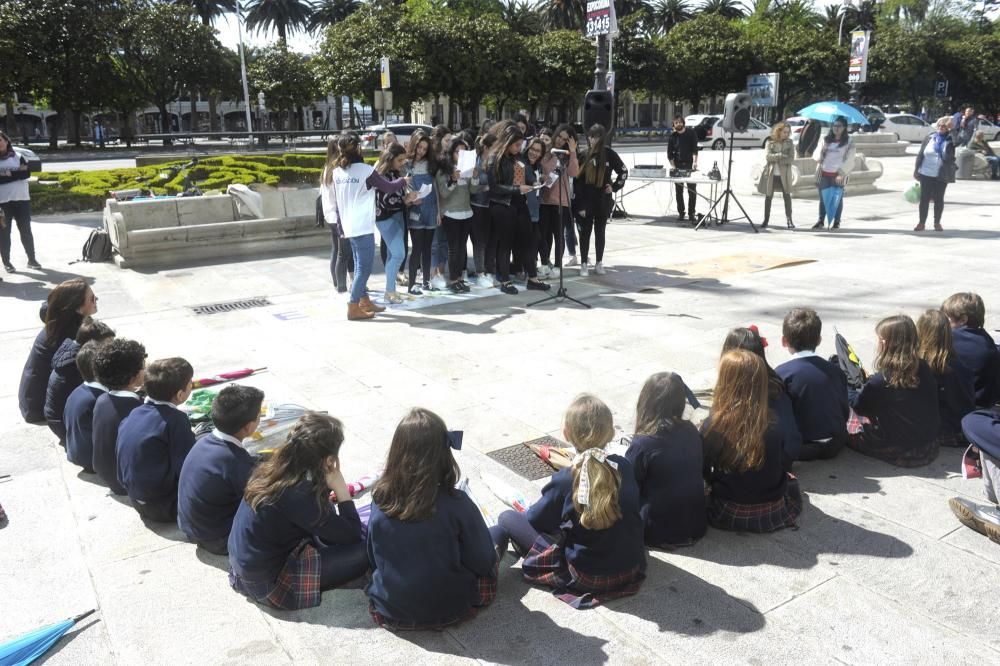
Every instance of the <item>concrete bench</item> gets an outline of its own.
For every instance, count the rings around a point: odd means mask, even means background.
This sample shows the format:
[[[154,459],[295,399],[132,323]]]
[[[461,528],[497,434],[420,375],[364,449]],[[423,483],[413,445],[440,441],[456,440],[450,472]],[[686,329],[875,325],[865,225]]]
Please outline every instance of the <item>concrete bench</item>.
[[[956,150],[956,164],[957,168],[956,175],[957,179],[969,180],[979,178],[989,179],[991,172],[988,161],[983,155],[967,148],[963,147]]]
[[[847,181],[845,196],[872,193],[876,191],[875,182],[883,173],[883,167],[880,161],[872,159],[861,153],[857,153],[855,167]],[[795,159],[791,168],[792,174],[792,183],[791,194],[793,198],[818,198],[818,191],[815,185],[815,176],[816,162],[809,157]],[[752,177],[755,183],[759,183],[763,165],[757,164],[752,171]],[[754,190],[754,194],[764,194],[759,185]]]
[[[179,198],[163,198],[123,202],[107,199],[104,211],[104,223],[116,252],[115,261],[122,268],[175,265],[202,259],[226,258],[327,246],[331,240],[328,229],[315,227],[317,188],[306,188],[295,190],[262,190],[263,217],[258,219],[240,219],[234,200],[229,194]]]
[[[851,135],[855,143],[856,151],[870,157],[905,156],[907,148],[912,144],[904,141],[900,141],[895,133],[881,131],[874,133],[856,133]]]

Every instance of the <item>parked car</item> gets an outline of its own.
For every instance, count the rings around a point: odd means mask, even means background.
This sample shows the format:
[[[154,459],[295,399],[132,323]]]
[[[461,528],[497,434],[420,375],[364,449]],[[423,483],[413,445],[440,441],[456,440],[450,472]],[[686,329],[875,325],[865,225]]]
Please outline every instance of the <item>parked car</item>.
[[[860,111],[868,118],[869,124],[869,128],[862,128],[862,131],[877,131],[882,125],[886,118],[886,114],[877,106],[866,105],[859,107]]]
[[[722,129],[722,116],[697,114],[685,118],[686,125],[696,131],[699,137],[699,147],[720,150],[726,149],[728,145],[729,133]],[[733,147],[746,149],[765,146],[770,139],[770,128],[763,123],[751,117],[746,131],[732,133]]]
[[[411,135],[418,130],[423,130],[429,134],[433,129],[431,125],[417,124],[394,124],[384,125],[382,124],[370,125],[362,132],[363,148],[378,148],[378,138],[388,129],[393,132],[400,143],[405,146],[408,142]]]
[[[881,132],[892,133],[896,134],[901,141],[914,142],[921,142],[934,129],[931,125],[917,116],[910,114],[887,114],[885,119],[880,128]]]
[[[41,160],[35,152],[27,148],[17,146],[13,146],[16,153],[27,161],[29,171],[33,173],[41,171]]]
[[[984,136],[987,141],[1000,141],[1000,126],[984,118],[979,118],[978,123],[978,129],[984,132]]]

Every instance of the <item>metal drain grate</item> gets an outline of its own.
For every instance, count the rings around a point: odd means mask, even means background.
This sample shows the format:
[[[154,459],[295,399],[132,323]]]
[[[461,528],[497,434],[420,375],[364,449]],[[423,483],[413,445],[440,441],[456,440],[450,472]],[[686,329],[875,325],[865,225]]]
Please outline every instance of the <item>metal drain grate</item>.
[[[200,315],[215,314],[243,310],[273,305],[267,298],[258,297],[233,301],[207,304],[189,307],[195,314]]]
[[[555,469],[543,461],[529,448],[525,444],[536,444],[552,446],[565,446],[565,443],[548,436],[503,448],[487,453],[487,456],[500,463],[528,480],[536,480],[548,477],[555,473]]]

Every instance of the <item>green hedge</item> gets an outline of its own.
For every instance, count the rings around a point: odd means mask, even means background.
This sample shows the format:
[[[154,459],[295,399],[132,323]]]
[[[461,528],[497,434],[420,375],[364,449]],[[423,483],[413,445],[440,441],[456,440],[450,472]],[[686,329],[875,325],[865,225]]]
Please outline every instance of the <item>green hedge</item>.
[[[179,160],[145,167],[92,171],[43,172],[38,174],[39,181],[52,181],[52,184],[31,183],[32,208],[35,214],[101,210],[109,190],[131,189],[135,188],[150,189],[157,195],[175,195],[183,190],[183,177],[180,173],[168,180],[161,180],[159,175],[171,166],[185,164],[190,160]],[[202,158],[197,166],[189,170],[189,176],[203,192],[222,190],[234,183],[249,185],[257,183],[273,186],[317,184],[325,161],[325,155],[293,153],[280,156],[225,155]],[[366,157],[364,162],[372,164],[377,161],[377,157]]]

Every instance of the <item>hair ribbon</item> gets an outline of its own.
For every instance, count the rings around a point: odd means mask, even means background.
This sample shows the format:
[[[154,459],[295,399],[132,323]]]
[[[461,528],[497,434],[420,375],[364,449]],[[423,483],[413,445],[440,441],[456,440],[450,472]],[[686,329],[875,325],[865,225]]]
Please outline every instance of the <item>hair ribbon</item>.
[[[573,460],[573,466],[580,466],[579,482],[576,499],[578,503],[585,506],[589,504],[590,486],[589,471],[589,467],[586,463],[589,457],[600,463],[605,463],[617,471],[619,464],[607,458],[608,454],[604,449],[595,447],[584,451],[576,455]]]

